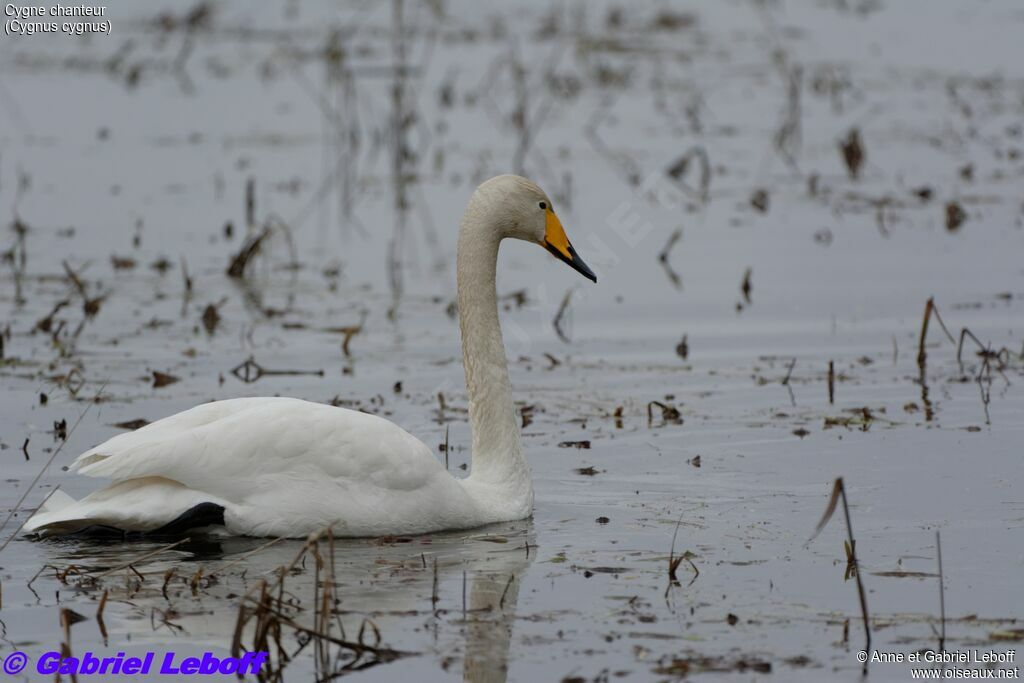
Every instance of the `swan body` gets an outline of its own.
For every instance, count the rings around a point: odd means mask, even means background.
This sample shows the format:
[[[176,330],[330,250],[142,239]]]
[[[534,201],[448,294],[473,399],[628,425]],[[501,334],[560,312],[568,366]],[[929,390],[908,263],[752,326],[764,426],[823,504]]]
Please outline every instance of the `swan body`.
[[[53,536],[100,528],[143,533],[179,532],[194,527],[214,527],[236,535],[302,537],[331,525],[336,535],[357,537],[424,533],[526,518],[532,513],[533,493],[528,464],[522,454],[498,316],[495,280],[498,245],[504,237],[534,241],[591,279],[597,279],[573,250],[544,192],[523,177],[505,175],[486,181],[473,193],[460,226],[457,262],[457,288],[472,437],[472,470],[466,479],[453,478],[426,445],[390,421],[370,414],[291,398],[269,397],[229,399],[201,405],[112,438],[77,457],[70,470],[114,481],[77,502],[59,491],[25,524],[25,530]]]
[[[152,530],[166,525],[186,510],[207,502],[223,506],[225,526],[231,533],[256,536],[302,536],[333,523],[336,535],[363,536],[418,533],[477,525],[491,517],[522,518],[529,514],[531,498],[520,494],[515,501],[504,499],[504,510],[489,509],[485,490],[452,478],[426,445],[388,420],[361,412],[290,398],[259,397],[226,400],[201,405],[116,437],[78,457],[70,469],[86,475],[113,479],[115,483],[66,508],[33,517],[32,526],[73,529],[82,518],[92,524],[132,530]]]

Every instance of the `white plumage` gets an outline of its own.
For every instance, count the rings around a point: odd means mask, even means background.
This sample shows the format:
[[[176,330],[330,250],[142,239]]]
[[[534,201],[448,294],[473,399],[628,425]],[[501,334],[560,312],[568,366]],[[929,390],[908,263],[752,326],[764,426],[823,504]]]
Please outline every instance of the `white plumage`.
[[[225,525],[232,533],[259,536],[301,536],[333,523],[338,535],[369,536],[392,533],[417,533],[471,524],[479,517],[478,505],[458,481],[451,477],[423,443],[385,419],[355,411],[289,398],[241,398],[205,404],[120,435],[79,456],[70,469],[87,475],[114,479],[115,484],[90,495],[72,506],[31,519],[31,529],[63,524],[69,531],[81,521],[124,529],[142,530],[159,528],[197,504],[211,502],[225,507]]]
[[[229,534],[301,537],[330,525],[341,537],[422,533],[524,518],[532,513],[533,494],[528,465],[522,456],[497,312],[495,270],[499,242],[509,236],[552,246],[552,218],[564,244],[569,245],[544,193],[529,181],[515,176],[499,176],[476,189],[459,229],[458,294],[473,443],[471,476],[460,481],[451,476],[426,445],[393,423],[374,415],[291,398],[240,398],[204,404],[115,437],[79,456],[70,468],[84,475],[113,479],[113,483],[76,502],[63,495],[55,496],[25,525],[26,530],[59,535],[99,524],[125,531],[156,531],[197,506],[207,503],[223,507],[223,526]],[[593,277],[569,246],[561,258]]]

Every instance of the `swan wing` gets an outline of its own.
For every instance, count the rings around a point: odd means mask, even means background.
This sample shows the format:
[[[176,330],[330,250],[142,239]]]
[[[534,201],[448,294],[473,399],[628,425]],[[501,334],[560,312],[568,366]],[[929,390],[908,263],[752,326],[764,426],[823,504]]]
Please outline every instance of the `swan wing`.
[[[295,399],[274,397],[234,399],[200,405],[127,433],[121,434],[80,455],[70,468],[88,476],[107,477],[117,481],[154,476],[174,480],[188,487],[233,500],[251,495],[259,484],[272,486],[276,475],[307,475],[356,482],[388,490],[414,490],[444,470],[426,445],[399,427],[380,417],[347,409]]]
[[[95,524],[131,531],[160,531],[185,525],[201,526],[212,518],[235,534],[300,537],[331,525],[339,536],[372,536],[474,526],[492,520],[463,486],[446,471],[426,445],[384,418],[346,409],[289,398],[245,398],[205,404],[117,436],[77,457],[71,468],[85,475],[112,478],[114,483],[71,505],[64,501],[58,510],[40,512],[27,523],[26,530],[65,533]]]
[[[117,482],[92,493],[77,502],[67,496],[56,505],[52,505],[52,499],[29,519],[23,527],[26,532],[43,532],[49,535],[72,533],[88,528],[124,531],[151,531],[165,527],[185,512],[212,505],[224,508],[223,502],[207,493],[190,489],[176,482],[156,477],[147,477]]]

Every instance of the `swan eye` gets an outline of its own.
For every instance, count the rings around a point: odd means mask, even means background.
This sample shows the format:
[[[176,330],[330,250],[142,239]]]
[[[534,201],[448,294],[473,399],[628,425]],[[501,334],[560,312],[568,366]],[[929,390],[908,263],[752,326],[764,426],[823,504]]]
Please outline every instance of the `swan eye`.
[[[539,208],[545,211],[548,207],[547,203],[543,201],[539,202]]]

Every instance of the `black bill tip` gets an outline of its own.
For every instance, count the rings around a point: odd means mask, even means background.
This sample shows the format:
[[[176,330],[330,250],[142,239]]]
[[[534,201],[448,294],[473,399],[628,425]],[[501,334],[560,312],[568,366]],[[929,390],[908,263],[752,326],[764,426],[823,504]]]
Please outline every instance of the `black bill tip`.
[[[578,255],[571,243],[568,247],[569,255],[567,258],[558,248],[549,243],[545,242],[544,247],[558,259],[566,263],[575,270],[595,283],[597,282],[597,276]]]

